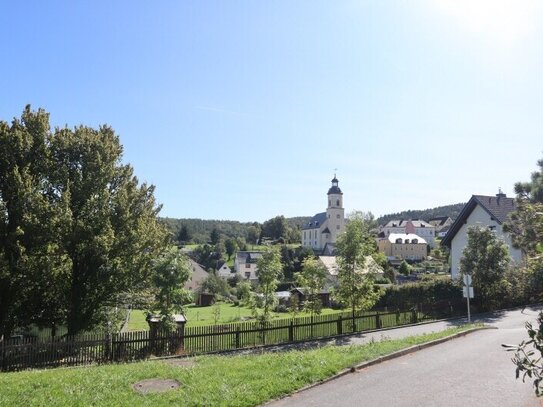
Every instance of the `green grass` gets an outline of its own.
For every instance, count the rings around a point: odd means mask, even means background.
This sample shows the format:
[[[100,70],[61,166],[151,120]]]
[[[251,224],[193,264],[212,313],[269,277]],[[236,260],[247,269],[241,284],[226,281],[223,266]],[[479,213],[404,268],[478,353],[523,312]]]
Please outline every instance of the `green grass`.
[[[216,356],[203,356],[192,359],[196,362],[195,367],[178,367],[169,365],[163,361],[149,361],[136,363],[80,368],[68,368],[0,374],[0,405],[53,406],[167,406],[172,405],[195,406],[254,406],[274,398],[288,394],[308,384],[323,380],[350,366],[411,346],[448,336],[474,326],[470,325],[450,329],[440,332],[406,338],[372,343],[365,345],[339,347],[329,346],[307,351],[292,351],[281,353],[266,353],[254,355]],[[177,379],[182,387],[168,393],[143,395],[135,393],[131,387],[135,382],[151,378]]]
[[[195,326],[212,325],[216,323],[213,315],[213,306],[204,307],[200,307],[193,305],[186,306],[187,327]],[[248,320],[252,319],[252,311],[248,308],[226,303],[220,303],[220,318],[218,321],[219,324],[238,322],[242,320]],[[145,320],[146,316],[144,312],[140,310],[132,310],[128,325],[128,330],[132,331],[143,330],[149,330],[148,324]],[[328,308],[324,308],[321,315],[325,315],[344,312],[341,310],[335,310]],[[290,314],[286,313],[273,313],[275,318],[290,318]],[[306,316],[310,314],[301,312],[298,316]]]

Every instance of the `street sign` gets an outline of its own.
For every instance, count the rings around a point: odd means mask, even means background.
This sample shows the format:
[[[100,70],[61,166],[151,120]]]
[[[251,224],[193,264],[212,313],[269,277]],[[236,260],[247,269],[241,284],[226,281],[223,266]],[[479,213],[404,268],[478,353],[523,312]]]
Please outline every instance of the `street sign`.
[[[468,298],[468,288],[469,288],[469,298],[474,298],[474,294],[473,287],[468,287],[463,287],[463,296],[464,298]]]
[[[463,276],[463,281],[465,286],[471,286],[472,284],[472,279],[471,275],[465,274]]]

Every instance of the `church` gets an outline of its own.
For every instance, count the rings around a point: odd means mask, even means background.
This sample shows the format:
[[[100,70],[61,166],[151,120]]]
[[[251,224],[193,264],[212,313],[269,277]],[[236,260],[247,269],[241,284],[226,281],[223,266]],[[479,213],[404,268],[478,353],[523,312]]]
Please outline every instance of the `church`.
[[[312,217],[311,220],[302,226],[302,246],[312,248],[314,251],[329,255],[333,254],[333,252],[338,235],[345,230],[345,217],[343,205],[343,194],[338,185],[339,182],[335,175],[332,181],[332,185],[329,189],[327,195],[327,207],[326,212],[319,213]]]

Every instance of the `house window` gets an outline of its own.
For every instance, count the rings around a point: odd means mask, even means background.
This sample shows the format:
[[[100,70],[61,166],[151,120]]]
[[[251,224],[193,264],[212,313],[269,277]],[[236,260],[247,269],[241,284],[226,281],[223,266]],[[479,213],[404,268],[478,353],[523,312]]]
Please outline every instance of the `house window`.
[[[496,226],[489,226],[488,228],[493,231],[497,230],[496,229]]]
[[[250,278],[251,273],[249,272],[245,272],[245,278],[248,279]]]
[[[245,268],[250,268],[251,264],[250,266],[250,263],[246,263],[245,266]]]

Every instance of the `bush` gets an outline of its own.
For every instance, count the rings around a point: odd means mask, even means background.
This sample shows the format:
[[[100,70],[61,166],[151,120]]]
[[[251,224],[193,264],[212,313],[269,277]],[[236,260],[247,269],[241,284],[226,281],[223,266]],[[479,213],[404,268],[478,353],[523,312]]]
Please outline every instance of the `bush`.
[[[412,308],[420,304],[425,305],[432,305],[444,301],[454,301],[462,299],[462,289],[459,281],[445,280],[433,280],[406,284],[398,286],[388,287],[385,292],[376,305],[377,308],[386,307],[394,309],[407,309]]]

